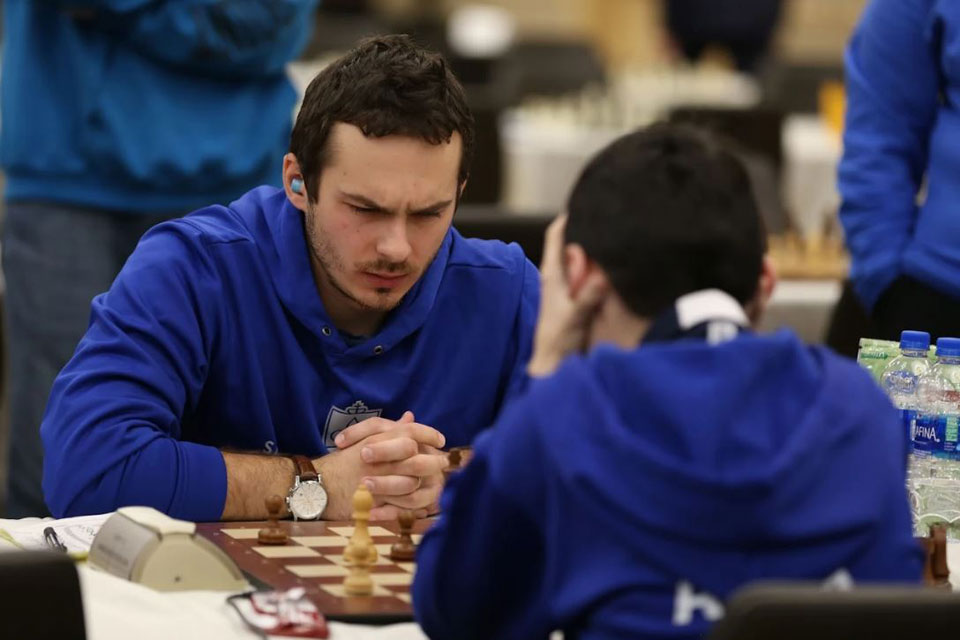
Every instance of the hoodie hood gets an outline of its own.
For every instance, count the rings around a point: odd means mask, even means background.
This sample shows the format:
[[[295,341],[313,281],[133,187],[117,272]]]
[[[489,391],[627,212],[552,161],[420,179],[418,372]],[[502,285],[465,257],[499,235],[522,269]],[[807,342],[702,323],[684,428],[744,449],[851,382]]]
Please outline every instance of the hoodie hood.
[[[231,208],[241,217],[252,234],[270,272],[273,283],[284,306],[309,331],[319,337],[333,325],[320,297],[311,268],[302,212],[290,203],[283,190],[270,187],[262,187],[252,191],[239,200],[231,204]],[[436,300],[451,251],[453,228],[446,235],[435,258],[403,299],[398,307],[392,311],[378,333],[359,344],[349,346],[337,335],[335,340],[321,339],[324,348],[334,356],[365,358],[375,356],[368,343],[375,343],[384,353],[421,328],[429,316]]]
[[[418,552],[418,572],[413,589],[417,620],[429,634],[446,638],[471,628],[473,637],[532,638],[560,628],[567,636],[594,640],[626,637],[689,639],[705,637],[733,591],[757,580],[824,581],[836,586],[854,582],[920,581],[923,554],[913,538],[904,482],[907,436],[896,412],[865,370],[825,349],[805,346],[788,331],[762,337],[742,329],[740,313],[722,313],[716,305],[708,320],[697,323],[678,308],[672,322],[661,323],[660,342],[648,340],[635,350],[599,346],[586,356],[568,358],[552,376],[532,381],[527,391],[503,411],[494,427],[476,439],[471,463],[450,478],[442,499],[443,515],[425,537]],[[688,337],[665,339],[671,325]]]
[[[641,534],[672,541],[694,554],[718,549],[798,548],[828,537],[849,538],[856,530],[871,531],[894,490],[902,492],[907,440],[888,401],[857,366],[820,348],[806,346],[787,331],[764,337],[747,332],[715,346],[697,338],[644,345],[632,352],[605,346],[563,368],[558,378],[574,378],[553,387],[563,389],[566,399],[543,402],[544,421],[570,421],[571,389],[588,434],[572,444],[567,436],[544,443],[565,475],[565,491],[584,492],[577,500],[596,509],[595,516],[630,536]],[[872,485],[859,479],[857,470],[886,464],[891,469],[863,476],[900,479],[901,487]]]

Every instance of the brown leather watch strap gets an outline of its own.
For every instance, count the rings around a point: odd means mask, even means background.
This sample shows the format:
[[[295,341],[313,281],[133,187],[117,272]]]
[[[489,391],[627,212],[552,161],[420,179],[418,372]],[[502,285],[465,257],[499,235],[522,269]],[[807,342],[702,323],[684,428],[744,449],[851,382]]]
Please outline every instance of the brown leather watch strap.
[[[311,461],[308,457],[301,455],[294,455],[290,456],[297,468],[297,475],[301,482],[316,480],[318,480],[318,475]]]

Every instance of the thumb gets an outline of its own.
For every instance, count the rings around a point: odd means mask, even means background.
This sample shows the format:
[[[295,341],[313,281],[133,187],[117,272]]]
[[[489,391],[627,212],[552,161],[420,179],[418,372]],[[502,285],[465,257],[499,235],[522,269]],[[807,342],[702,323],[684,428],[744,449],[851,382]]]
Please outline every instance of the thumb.
[[[398,423],[414,423],[415,419],[413,412],[407,409],[398,421]]]

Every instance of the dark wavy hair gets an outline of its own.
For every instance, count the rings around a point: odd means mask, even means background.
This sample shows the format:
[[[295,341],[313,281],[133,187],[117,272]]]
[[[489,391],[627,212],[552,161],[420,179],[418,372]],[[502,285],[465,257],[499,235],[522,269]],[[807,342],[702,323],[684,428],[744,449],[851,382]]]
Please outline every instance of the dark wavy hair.
[[[432,144],[448,142],[455,131],[462,137],[462,154],[457,180],[461,184],[468,178],[474,143],[474,121],[466,102],[464,91],[443,57],[418,45],[407,35],[390,35],[364,39],[352,50],[328,66],[315,77],[309,86],[292,132],[290,150],[298,159],[309,198],[314,201],[319,177],[328,156],[328,138],[334,123],[341,122],[357,126],[367,137],[380,137],[397,134],[419,138]]]
[[[687,126],[659,123],[619,138],[593,158],[582,172],[569,199],[565,242],[579,244],[607,273],[614,289],[633,313],[646,317],[656,317],[684,294],[708,288],[722,289],[744,305],[755,296],[766,248],[766,236],[747,171],[730,146],[704,132]]]

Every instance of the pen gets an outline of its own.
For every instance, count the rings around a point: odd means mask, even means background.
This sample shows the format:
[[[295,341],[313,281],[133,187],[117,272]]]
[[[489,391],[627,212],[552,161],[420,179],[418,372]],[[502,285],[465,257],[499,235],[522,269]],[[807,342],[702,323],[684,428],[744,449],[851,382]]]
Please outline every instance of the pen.
[[[47,546],[56,551],[67,552],[67,548],[61,541],[55,530],[51,527],[46,527],[43,531],[44,538]]]

